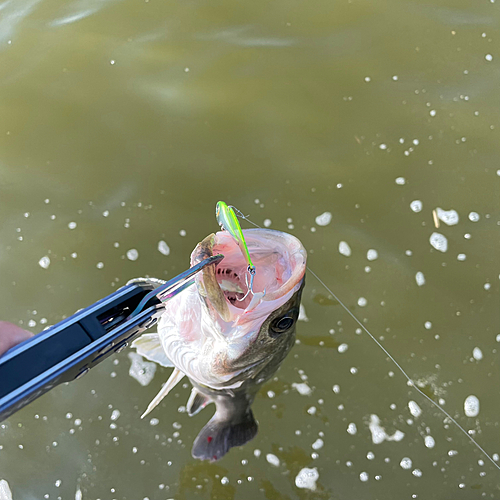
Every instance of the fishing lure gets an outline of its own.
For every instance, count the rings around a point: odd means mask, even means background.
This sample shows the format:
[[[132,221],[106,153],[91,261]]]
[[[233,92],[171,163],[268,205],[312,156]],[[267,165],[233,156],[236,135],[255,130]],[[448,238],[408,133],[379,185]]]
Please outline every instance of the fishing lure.
[[[237,216],[234,207],[228,205],[222,201],[216,203],[216,215],[217,221],[221,228],[229,232],[231,236],[235,239],[248,264],[247,270],[250,275],[250,283],[248,283],[247,277],[245,277],[248,290],[244,297],[236,300],[242,301],[251,293],[257,299],[262,299],[266,291],[258,293],[254,292],[253,285],[256,272],[256,268],[252,261],[249,250],[247,245]]]
[[[219,201],[216,206],[216,215],[217,221],[223,230],[227,230],[237,242],[247,261],[249,269],[253,269],[255,272],[255,267],[251,259],[250,253],[243,234],[240,224],[233,208],[222,201]]]

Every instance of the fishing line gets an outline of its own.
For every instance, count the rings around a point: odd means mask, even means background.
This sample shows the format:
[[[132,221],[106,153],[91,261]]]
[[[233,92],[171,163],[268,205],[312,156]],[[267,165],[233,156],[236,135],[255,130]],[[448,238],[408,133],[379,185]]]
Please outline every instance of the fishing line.
[[[471,442],[478,448],[499,471],[500,469],[500,465],[496,463],[493,459],[477,441],[459,424],[457,420],[450,415],[444,408],[427,395],[418,387],[407,373],[391,354],[388,351],[364,325],[349,309],[340,299],[319,277],[308,265],[307,269],[341,306],[372,340],[386,355],[393,363],[408,381],[408,385],[416,390],[419,394],[433,405],[453,423],[468,439]],[[237,215],[256,227],[261,229],[261,227],[242,214],[238,209],[237,211]]]

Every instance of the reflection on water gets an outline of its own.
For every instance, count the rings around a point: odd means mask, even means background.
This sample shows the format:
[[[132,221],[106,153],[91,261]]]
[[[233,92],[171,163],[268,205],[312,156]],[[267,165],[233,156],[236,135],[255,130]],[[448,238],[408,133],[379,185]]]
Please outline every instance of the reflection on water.
[[[3,319],[15,321],[36,332],[104,296],[136,276],[170,277],[184,269],[194,245],[216,227],[214,203],[221,198],[249,214],[256,223],[296,234],[308,249],[310,266],[393,355],[427,396],[440,403],[499,463],[500,450],[498,393],[500,325],[498,252],[500,207],[498,58],[499,12],[495,2],[402,2],[228,3],[81,0],[73,2],[9,0],[0,3],[0,214],[0,268]],[[0,478],[7,481],[15,499],[48,498],[118,499],[211,498],[466,499],[499,497],[500,472],[435,408],[408,386],[395,367],[320,284],[309,274],[303,300],[307,320],[298,324],[298,343],[275,378],[260,393],[253,406],[261,427],[256,439],[214,464],[195,462],[190,455],[191,444],[211,409],[189,419],[184,408],[190,389],[186,383],[144,421],[139,417],[170,372],[160,367],[146,380],[125,351],[104,363],[80,381],[55,389],[0,425]],[[317,480],[302,488],[308,468]],[[171,251],[158,251],[162,240]]]

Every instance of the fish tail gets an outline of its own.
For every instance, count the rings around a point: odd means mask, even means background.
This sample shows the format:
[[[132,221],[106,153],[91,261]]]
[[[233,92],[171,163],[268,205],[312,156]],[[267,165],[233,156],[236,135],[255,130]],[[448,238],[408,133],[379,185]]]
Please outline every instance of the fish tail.
[[[229,420],[222,420],[218,418],[217,413],[212,418],[199,433],[193,445],[192,452],[193,458],[204,460],[216,461],[223,457],[232,447],[241,446],[254,438],[257,433],[258,425],[249,407],[244,413],[240,413],[237,417]]]

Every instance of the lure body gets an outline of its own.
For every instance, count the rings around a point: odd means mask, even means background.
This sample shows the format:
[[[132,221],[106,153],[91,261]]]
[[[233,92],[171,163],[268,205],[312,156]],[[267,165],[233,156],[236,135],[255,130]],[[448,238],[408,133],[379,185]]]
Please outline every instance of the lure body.
[[[243,253],[244,256],[247,261],[250,273],[255,272],[255,267],[251,259],[249,250],[247,245],[239,222],[233,208],[229,206],[223,201],[219,201],[216,206],[216,217],[218,223],[222,229],[228,231],[235,240]]]

